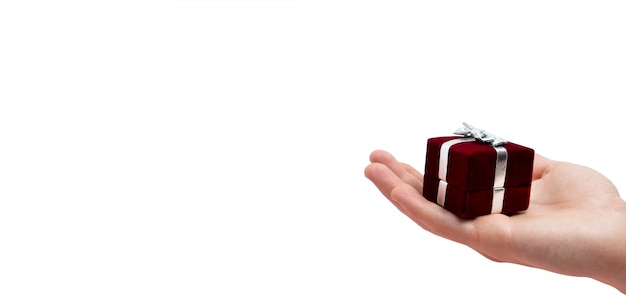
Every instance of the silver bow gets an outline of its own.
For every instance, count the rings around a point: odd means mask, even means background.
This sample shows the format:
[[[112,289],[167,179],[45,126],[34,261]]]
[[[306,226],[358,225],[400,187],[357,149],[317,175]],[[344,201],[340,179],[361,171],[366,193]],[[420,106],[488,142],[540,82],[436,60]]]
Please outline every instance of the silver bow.
[[[490,133],[489,133],[484,130],[476,128],[467,123],[463,122],[464,127],[457,129],[453,134],[461,135],[467,137],[472,137],[476,139],[476,140],[480,142],[489,144],[493,146],[501,146],[507,143],[507,140]]]

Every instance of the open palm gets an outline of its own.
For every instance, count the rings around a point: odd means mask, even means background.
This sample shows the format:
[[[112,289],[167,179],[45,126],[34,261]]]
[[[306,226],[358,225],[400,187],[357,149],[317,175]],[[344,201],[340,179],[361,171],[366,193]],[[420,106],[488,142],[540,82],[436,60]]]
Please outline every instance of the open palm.
[[[365,170],[365,174],[398,209],[426,230],[443,237],[467,245],[493,261],[511,262],[544,269],[562,274],[591,277],[615,287],[626,293],[626,204],[620,197],[614,185],[604,176],[589,168],[569,163],[553,161],[538,155],[535,157],[529,209],[513,216],[498,214],[482,216],[472,220],[461,219],[436,204],[425,199],[422,195],[423,175],[409,165],[399,162],[390,154],[384,151],[374,151],[369,158],[371,162]]]

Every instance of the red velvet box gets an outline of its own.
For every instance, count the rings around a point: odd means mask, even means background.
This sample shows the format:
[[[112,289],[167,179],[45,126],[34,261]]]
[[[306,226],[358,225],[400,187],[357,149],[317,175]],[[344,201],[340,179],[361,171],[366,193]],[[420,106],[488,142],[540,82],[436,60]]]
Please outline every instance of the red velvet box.
[[[496,146],[471,137],[455,136],[429,138],[427,145],[427,152],[424,177],[423,194],[428,200],[437,203],[461,218],[472,218],[493,213],[509,214],[528,209],[529,204],[534,155],[534,150],[511,142],[500,143]]]

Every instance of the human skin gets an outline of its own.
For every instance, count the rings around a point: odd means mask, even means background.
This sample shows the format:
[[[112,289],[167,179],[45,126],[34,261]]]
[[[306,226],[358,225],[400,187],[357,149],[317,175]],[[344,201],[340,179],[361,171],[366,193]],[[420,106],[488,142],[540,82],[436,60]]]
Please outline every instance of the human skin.
[[[423,228],[439,236],[467,245],[489,259],[499,262],[509,262],[543,269],[557,273],[574,276],[589,277],[612,286],[626,294],[626,204],[611,181],[593,169],[569,163],[550,160],[539,155],[535,156],[529,209],[516,215],[491,214],[470,220],[461,219],[436,204],[425,199],[422,194],[423,175],[411,166],[397,161],[390,153],[378,150],[369,155],[371,163],[365,168],[365,174],[387,198],[402,212]]]

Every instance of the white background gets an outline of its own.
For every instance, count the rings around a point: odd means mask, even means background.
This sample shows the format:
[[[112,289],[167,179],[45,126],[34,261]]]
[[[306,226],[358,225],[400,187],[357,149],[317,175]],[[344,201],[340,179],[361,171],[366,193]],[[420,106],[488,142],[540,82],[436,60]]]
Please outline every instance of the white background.
[[[487,260],[467,247],[439,238],[421,229],[393,207],[362,175],[372,149],[385,149],[423,171],[426,139],[449,134],[465,121],[522,144],[550,158],[584,164],[600,171],[625,190],[623,147],[624,115],[619,103],[626,97],[626,3],[618,1],[453,2],[449,1],[285,1],[265,1],[8,1],[0,4],[0,294],[533,294],[618,294],[614,289],[589,279],[568,277],[530,268]]]

